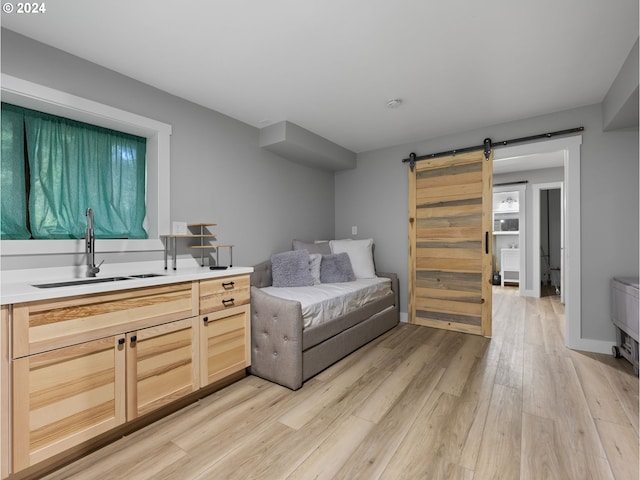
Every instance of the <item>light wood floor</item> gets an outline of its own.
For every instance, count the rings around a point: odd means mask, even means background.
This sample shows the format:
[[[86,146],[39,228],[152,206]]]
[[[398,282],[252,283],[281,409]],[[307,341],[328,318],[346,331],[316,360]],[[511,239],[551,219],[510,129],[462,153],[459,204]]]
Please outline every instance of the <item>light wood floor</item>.
[[[564,313],[557,297],[518,298],[516,288],[494,287],[494,337],[490,339],[403,324],[312,379],[297,393],[251,376],[181,411],[100,450],[46,477],[53,479],[307,479],[311,478],[362,479],[568,479],[638,479],[638,380],[625,360],[567,350],[563,345]]]

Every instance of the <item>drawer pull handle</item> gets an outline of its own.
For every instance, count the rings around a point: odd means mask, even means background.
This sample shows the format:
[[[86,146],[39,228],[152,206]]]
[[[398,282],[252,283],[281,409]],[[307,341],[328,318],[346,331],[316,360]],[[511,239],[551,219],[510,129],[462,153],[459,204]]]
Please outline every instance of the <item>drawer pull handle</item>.
[[[235,282],[233,281],[229,281],[231,282],[224,282],[222,283],[222,287],[226,289],[230,289],[234,288]]]
[[[118,341],[118,345],[123,345],[125,342],[125,338],[119,338]]]
[[[234,301],[234,298],[230,298],[232,299],[226,299],[222,300],[222,302],[224,306],[233,305]]]

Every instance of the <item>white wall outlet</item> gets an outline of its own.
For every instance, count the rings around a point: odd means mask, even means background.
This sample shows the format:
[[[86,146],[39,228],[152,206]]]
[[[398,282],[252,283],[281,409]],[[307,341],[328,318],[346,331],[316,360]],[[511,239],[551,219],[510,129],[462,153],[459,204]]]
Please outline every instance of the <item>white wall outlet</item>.
[[[357,235],[357,226],[352,226],[352,227],[351,231],[352,235]]]

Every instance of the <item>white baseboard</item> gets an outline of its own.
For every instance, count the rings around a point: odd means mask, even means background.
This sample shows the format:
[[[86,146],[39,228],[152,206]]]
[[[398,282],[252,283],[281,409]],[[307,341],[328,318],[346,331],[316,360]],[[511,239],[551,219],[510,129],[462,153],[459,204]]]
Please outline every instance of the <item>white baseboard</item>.
[[[606,354],[612,354],[612,348],[615,344],[615,342],[581,338],[571,342],[568,342],[567,347],[573,350],[583,351],[595,353]]]

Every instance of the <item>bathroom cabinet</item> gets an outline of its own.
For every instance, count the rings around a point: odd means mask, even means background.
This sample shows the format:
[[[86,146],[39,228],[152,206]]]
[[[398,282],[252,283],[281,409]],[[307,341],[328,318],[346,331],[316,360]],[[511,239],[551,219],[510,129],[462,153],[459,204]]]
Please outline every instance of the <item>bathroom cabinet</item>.
[[[509,248],[507,249],[501,249],[501,271],[500,269],[502,286],[506,283],[511,283],[520,284],[520,249],[516,248]]]

